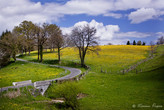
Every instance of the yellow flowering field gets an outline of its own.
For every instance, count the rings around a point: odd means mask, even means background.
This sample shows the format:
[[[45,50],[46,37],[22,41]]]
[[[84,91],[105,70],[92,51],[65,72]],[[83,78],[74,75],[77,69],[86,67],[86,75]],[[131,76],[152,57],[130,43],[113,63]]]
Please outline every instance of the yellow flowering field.
[[[98,55],[94,53],[89,53],[86,55],[85,62],[88,65],[94,70],[97,71],[101,71],[101,69],[108,72],[118,72],[118,71],[127,67],[141,60],[145,59],[148,55],[149,54],[148,51],[150,50],[150,46],[143,46],[125,45],[106,45],[104,46],[100,46],[101,50],[100,52],[99,50],[99,55]],[[72,61],[78,63],[80,63],[78,52],[79,51],[75,48],[69,48],[66,48],[61,51],[61,60],[68,61]],[[45,60],[57,60],[57,52],[51,53],[50,53],[48,49],[46,54],[45,52],[43,58]],[[36,53],[33,57],[32,55],[32,59],[37,59],[37,55]],[[45,49],[44,51],[46,51]]]

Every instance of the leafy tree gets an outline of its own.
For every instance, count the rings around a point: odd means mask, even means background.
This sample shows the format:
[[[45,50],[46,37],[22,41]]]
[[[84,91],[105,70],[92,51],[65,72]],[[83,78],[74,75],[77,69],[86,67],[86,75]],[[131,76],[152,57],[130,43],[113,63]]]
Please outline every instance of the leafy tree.
[[[7,65],[10,60],[10,55],[11,57],[10,53],[11,55],[10,51],[10,49],[9,51],[6,47],[5,49],[1,43],[1,39],[0,41],[0,67]]]
[[[7,30],[4,32],[3,31],[1,37],[0,35],[0,40],[2,40],[6,35],[11,34],[11,32]]]
[[[49,25],[45,23],[43,24],[42,25],[42,26],[35,25],[34,31],[35,35],[35,37],[38,49],[38,61],[42,62],[43,60],[43,47],[47,40],[49,35],[48,31],[48,27]]]
[[[66,45],[64,44],[66,44],[63,34],[62,36],[62,32],[58,26],[54,24],[50,24],[48,27],[48,32],[49,36],[48,41],[51,48],[53,48],[53,51],[55,47],[56,48],[58,49],[58,59],[60,62],[60,52]]]
[[[134,45],[136,45],[136,41],[134,39],[133,44]]]
[[[144,43],[143,41],[142,45],[146,45],[145,41]]]
[[[138,40],[137,45],[141,45],[142,43],[143,42],[139,41]]]
[[[98,41],[97,43],[98,37],[95,36],[96,32],[96,29],[93,27],[91,27],[88,25],[81,27],[75,27],[72,31],[71,36],[70,34],[71,40],[76,47],[77,47],[79,51],[79,55],[81,62],[81,66],[84,67],[85,67],[85,63],[84,62],[86,53],[89,51],[90,51],[94,52],[98,54],[98,50],[101,50],[98,47]]]
[[[6,34],[2,40],[0,40],[0,43],[2,51],[4,50],[8,52],[7,53],[11,54],[9,55],[11,56],[13,56],[11,57],[15,60],[13,61],[16,61],[16,53],[18,52],[17,43],[17,36],[14,36],[14,35],[10,33],[11,34]]]
[[[18,48],[23,50],[21,51],[25,51],[25,54],[28,49],[29,54],[29,56],[32,49],[34,46],[34,38],[35,32],[34,31],[35,25],[30,21],[23,21],[20,25],[15,27],[13,31],[17,34],[18,37],[19,35],[20,42],[22,42],[19,46],[23,48]]]
[[[130,41],[127,41],[127,45],[130,45]]]

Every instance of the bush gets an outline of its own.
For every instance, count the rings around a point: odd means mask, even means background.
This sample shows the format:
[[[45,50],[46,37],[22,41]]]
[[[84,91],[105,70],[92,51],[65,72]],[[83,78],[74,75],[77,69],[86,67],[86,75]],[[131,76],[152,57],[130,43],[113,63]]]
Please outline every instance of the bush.
[[[9,63],[10,59],[10,52],[5,49],[0,47],[0,67],[3,66],[7,65]]]
[[[82,91],[80,89],[75,82],[65,82],[61,84],[55,84],[55,83],[48,89],[47,94],[49,98],[64,98],[65,104],[65,105],[67,108],[71,108],[73,110],[78,109],[79,105],[77,98],[77,94]]]

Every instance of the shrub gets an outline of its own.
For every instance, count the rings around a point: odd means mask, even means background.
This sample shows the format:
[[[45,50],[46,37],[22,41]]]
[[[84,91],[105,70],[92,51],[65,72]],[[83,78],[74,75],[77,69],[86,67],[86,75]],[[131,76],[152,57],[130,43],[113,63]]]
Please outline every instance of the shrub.
[[[7,65],[10,60],[10,52],[5,49],[0,47],[0,67],[3,66]],[[1,45],[0,44],[0,46],[1,46]]]
[[[78,109],[79,104],[77,98],[77,94],[81,91],[80,89],[75,82],[65,82],[61,84],[55,84],[55,83],[48,89],[47,93],[48,97],[53,98],[64,98],[65,106],[68,108],[74,109],[72,110]]]

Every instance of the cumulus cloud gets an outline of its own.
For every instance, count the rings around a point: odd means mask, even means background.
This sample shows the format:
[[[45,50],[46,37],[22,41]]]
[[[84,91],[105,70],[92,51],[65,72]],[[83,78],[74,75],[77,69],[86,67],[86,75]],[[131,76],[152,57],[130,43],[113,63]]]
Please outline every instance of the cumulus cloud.
[[[89,25],[91,27],[95,27],[97,31],[96,34],[96,36],[101,37],[99,38],[103,41],[104,40],[109,40],[113,39],[114,35],[114,33],[119,31],[119,26],[117,25],[106,25],[105,27],[103,23],[95,22],[97,21],[93,20],[90,22],[82,21],[77,23],[72,27],[65,28],[61,28],[64,35],[65,34],[70,34],[72,29],[77,26],[82,26]]]
[[[97,31],[96,36],[100,37],[100,44],[104,44],[102,45],[109,43],[109,42],[113,44],[124,44],[131,38],[135,39],[138,38],[144,38],[152,36],[150,33],[144,33],[135,31],[127,32],[120,32],[120,29],[118,25],[104,25],[103,23],[95,21],[95,20],[90,21],[92,22],[82,21],[78,22],[74,24],[74,26],[66,28],[64,27],[61,28],[64,35],[65,34],[70,34],[73,28],[77,26],[83,26],[88,25],[92,27],[95,27]],[[160,31],[159,34],[161,34]]]
[[[138,23],[151,19],[159,18],[162,15],[164,15],[164,4],[163,0],[111,0],[70,0],[66,2],[62,3],[53,2],[41,4],[40,2],[33,2],[29,0],[1,0],[0,7],[0,23],[1,27],[0,28],[0,34],[3,30],[8,29],[13,29],[13,27],[17,25],[24,20],[29,20],[35,23],[40,23],[47,22],[51,23],[52,22],[56,22],[60,20],[65,15],[84,14],[94,16],[100,15],[104,16],[108,16],[116,18],[120,18],[124,15],[118,12],[116,12],[122,10],[123,11],[131,9],[135,9],[137,11],[132,12],[128,17],[132,24],[133,23]]]
[[[132,32],[126,32],[122,33],[124,32],[116,33],[116,36],[119,38],[127,37],[134,38],[145,38],[151,36],[151,34],[138,32],[134,31],[130,31]]]
[[[128,17],[131,21],[132,19],[131,23],[140,23],[144,21],[146,21],[150,19],[153,19],[159,16],[161,15],[159,14],[163,14],[159,12],[152,8],[142,8],[140,9],[139,9],[136,11],[130,13]]]
[[[156,35],[158,38],[164,36],[164,32],[157,32]]]

